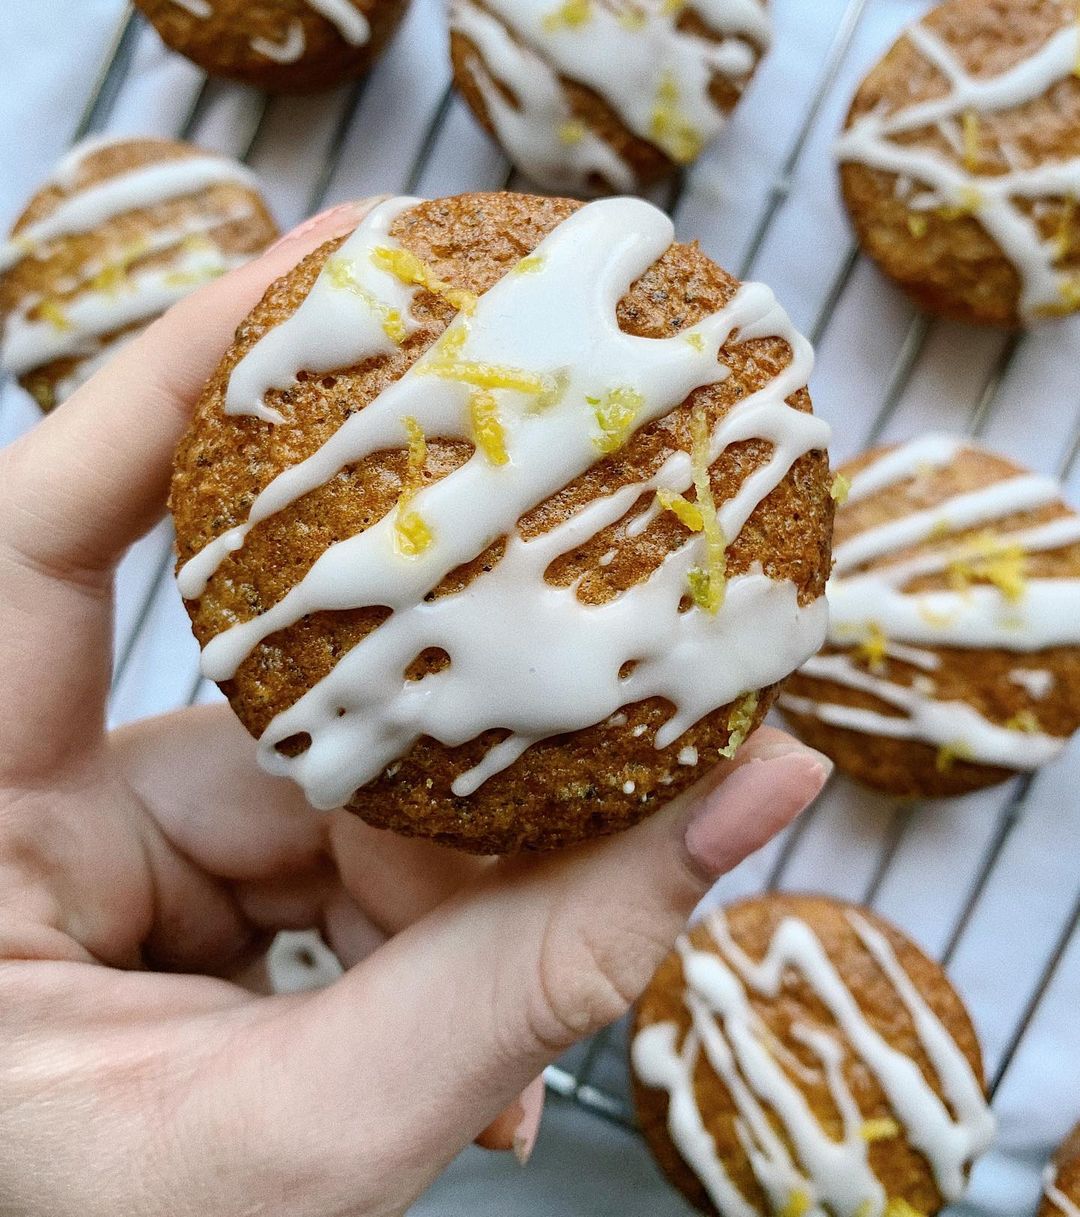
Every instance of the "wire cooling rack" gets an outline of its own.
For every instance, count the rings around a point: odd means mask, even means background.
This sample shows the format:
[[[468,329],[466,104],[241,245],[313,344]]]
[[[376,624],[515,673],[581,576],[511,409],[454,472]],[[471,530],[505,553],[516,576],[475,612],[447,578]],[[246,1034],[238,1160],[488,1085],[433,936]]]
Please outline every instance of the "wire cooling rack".
[[[904,26],[927,10],[926,0],[774,0],[776,43],[723,137],[706,158],[653,197],[673,215],[680,238],[699,238],[705,251],[741,275],[769,281],[819,351],[814,405],[834,425],[833,461],[843,461],[872,442],[906,438],[930,427],[965,432],[1041,471],[1057,473],[1080,499],[1080,321],[1065,319],[1020,336],[967,328],[918,315],[859,255],[839,208],[829,147],[859,78]],[[1044,771],[959,800],[902,802],[861,791],[838,777],[795,826],[719,882],[709,905],[768,890],[814,890],[865,903],[902,926],[947,966],[979,1026],[992,1100],[1001,1125],[997,1146],[976,1166],[968,1196],[951,1213],[1011,1216],[1035,1211],[1040,1168],[1080,1111],[1080,747]],[[404,28],[373,72],[359,83],[318,98],[273,99],[243,87],[214,82],[167,54],[130,5],[124,5],[90,96],[72,124],[72,140],[98,133],[177,135],[244,159],[262,174],[270,201],[285,227],[339,199],[392,191],[433,196],[474,189],[528,188],[478,128],[450,86],[441,0],[415,0]],[[619,1025],[583,1044],[546,1072],[549,1092],[572,1108],[570,1158],[588,1175],[591,1148],[601,1182],[585,1192],[560,1168],[543,1176],[544,1137],[531,1170],[572,1193],[517,1203],[518,1185],[475,1163],[416,1207],[426,1213],[685,1213],[681,1200],[655,1183],[633,1125],[625,1079],[625,1026]],[[118,573],[112,724],[220,696],[197,672],[197,651],[171,575],[173,534],[165,521],[134,547]],[[8,384],[0,401],[0,443],[12,440],[36,418],[25,396]]]

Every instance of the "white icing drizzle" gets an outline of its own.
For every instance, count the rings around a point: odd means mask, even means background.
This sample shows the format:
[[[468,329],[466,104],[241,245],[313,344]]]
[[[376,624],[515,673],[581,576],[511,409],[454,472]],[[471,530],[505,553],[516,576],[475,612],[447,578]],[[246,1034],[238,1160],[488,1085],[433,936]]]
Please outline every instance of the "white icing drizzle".
[[[778,926],[763,960],[755,963],[734,941],[722,911],[705,921],[720,954],[695,948],[688,936],[679,940],[691,1027],[677,1050],[677,1025],[659,1021],[636,1034],[631,1048],[634,1070],[645,1083],[669,1092],[667,1129],[679,1153],[701,1181],[717,1209],[734,1217],[753,1217],[758,1211],[735,1186],[716,1150],[695,1096],[694,1074],[701,1052],[726,1087],[738,1114],[736,1129],[754,1174],[775,1213],[784,1209],[796,1194],[807,1200],[806,1217],[882,1217],[888,1199],[870,1164],[862,1117],[841,1069],[848,1054],[853,1052],[877,1079],[910,1144],[924,1154],[947,1202],[962,1194],[967,1167],[993,1136],[994,1120],[967,1059],[902,968],[885,936],[852,909],[846,918],[904,1005],[953,1115],[912,1059],[891,1046],[870,1023],[809,924],[790,916]],[[805,1075],[805,1065],[793,1071],[787,1050],[781,1054],[750,1001],[751,992],[773,1000],[781,994],[788,969],[796,970],[828,1009],[836,1024],[836,1032],[814,1025],[797,1025],[791,1033],[815,1055],[844,1128],[839,1141],[825,1131],[790,1074]],[[769,1112],[779,1119],[785,1138],[774,1129]]]
[[[597,92],[631,132],[657,145],[678,162],[688,161],[723,128],[726,116],[709,95],[710,81],[718,75],[741,86],[753,69],[759,51],[768,45],[771,25],[762,0],[695,0],[690,7],[721,40],[714,42],[677,28],[683,5],[655,0],[622,0],[614,4],[577,0],[561,9],[557,0],[452,0],[450,27],[474,44],[480,56],[469,63],[498,136],[514,162],[537,181],[552,188],[590,190],[590,174],[599,175],[618,191],[632,188],[633,173],[611,148],[575,119],[559,78],[564,77]],[[509,103],[499,90],[500,83],[512,92],[515,104]]]
[[[203,672],[225,680],[261,640],[315,611],[385,604],[393,614],[338,662],[329,675],[272,722],[259,743],[263,766],[296,777],[315,807],[337,806],[425,735],[455,747],[493,728],[512,733],[452,785],[464,797],[540,739],[602,722],[624,705],[658,695],[676,707],[655,735],[656,747],[665,748],[709,711],[780,678],[816,648],[826,629],[823,601],[800,607],[794,585],[770,580],[759,569],[728,580],[724,605],[716,614],[678,611],[689,571],[703,556],[704,537],[696,534],[646,579],[605,604],[586,605],[575,587],[553,587],[543,577],[549,563],[621,519],[643,493],[656,489],[687,490],[694,480],[689,454],[674,452],[653,476],[591,503],[549,532],[528,540],[516,532],[517,519],[596,463],[596,418],[586,402],[627,386],[640,396],[633,429],[669,412],[693,390],[730,374],[716,356],[725,341],[777,334],[792,347],[790,366],[720,419],[710,439],[710,462],[737,441],[757,436],[773,443],[773,454],[718,511],[723,534],[734,539],[752,510],[783,479],[795,459],[827,442],[826,424],[785,404],[807,381],[813,355],[764,286],[745,285],[726,308],[671,339],[642,339],[619,330],[615,307],[627,289],[671,244],[672,222],[647,202],[626,198],[594,203],[577,211],[540,244],[530,273],[509,273],[478,300],[474,315],[454,321],[446,336],[306,460],[280,474],[257,498],[246,522],[212,542],[180,570],[183,596],[196,598],[225,557],[243,544],[247,530],[371,453],[404,444],[403,419],[414,418],[428,436],[470,438],[467,384],[437,374],[443,349],[457,338],[462,361],[518,370],[549,388],[545,405],[523,390],[495,389],[509,461],[495,465],[480,451],[440,482],[420,487],[409,503],[430,529],[431,545],[408,560],[395,551],[395,513],[325,551],[304,578],[274,607],[215,636],[203,651]],[[265,336],[238,365],[228,391],[229,408],[269,418],[261,393],[291,383],[299,369],[344,367],[387,349],[379,319],[387,306],[402,307],[400,291],[363,267],[408,199],[372,211],[335,256],[353,268],[373,297],[368,319],[322,274],[294,317]],[[503,559],[460,593],[424,600],[443,578],[503,535],[508,538]],[[440,647],[450,655],[449,667],[418,682],[402,679],[408,664],[427,647]],[[299,732],[312,739],[305,752],[289,759],[274,746]],[[618,673],[629,660],[637,664],[624,680]]]
[[[904,515],[859,533],[834,549],[835,567],[827,591],[830,608],[829,643],[843,648],[877,630],[885,653],[931,672],[937,665],[918,661],[928,653],[905,645],[1002,649],[1027,654],[1057,646],[1080,645],[1080,580],[1073,578],[1033,578],[1025,581],[1018,599],[1009,599],[995,586],[981,584],[957,590],[904,591],[913,578],[943,573],[972,555],[970,542],[944,545],[902,560],[860,569],[927,541],[1060,501],[1060,486],[1050,478],[1017,476],[951,498],[931,508]],[[810,715],[835,726],[893,738],[904,738],[952,749],[966,759],[1022,770],[1035,769],[1061,752],[1066,740],[1037,731],[996,725],[965,702],[936,700],[932,683],[896,684],[857,665],[849,655],[831,654],[808,660],[801,673],[870,693],[903,714],[898,716],[784,693],[779,704],[793,713]],[[885,453],[853,478],[848,502],[863,499],[919,475],[922,470],[946,466],[964,449],[963,441],[928,435]],[[993,534],[995,546],[1025,553],[1052,551],[1080,542],[1080,517],[1072,514],[1026,528]],[[1008,677],[1035,698],[1047,696],[1054,679],[1049,672],[1014,669]]]
[[[1033,699],[1040,700],[1046,697],[1054,686],[1056,678],[1051,671],[1042,669],[1016,668],[1010,671],[1007,676],[1011,682],[1024,689]]]
[[[370,40],[371,30],[366,15],[349,0],[304,0],[310,8],[332,24],[343,40],[353,46],[364,46]],[[306,49],[303,26],[300,22],[293,21],[284,42],[276,43],[261,37],[254,37],[249,41],[253,50],[279,63],[291,63],[300,58]],[[207,19],[213,15],[214,9],[210,0],[171,0],[197,19]]]
[[[298,20],[294,20],[290,24],[283,41],[275,42],[263,36],[253,36],[250,40],[251,49],[268,59],[281,64],[293,63],[300,59],[306,48],[306,40],[303,24]]]
[[[7,270],[27,256],[42,257],[49,245],[58,238],[89,232],[118,215],[196,194],[214,185],[228,183],[257,189],[256,179],[249,169],[226,158],[207,156],[192,156],[157,162],[114,176],[65,198],[43,219],[27,226],[0,248],[0,272]]]
[[[950,87],[946,96],[912,104],[889,113],[878,107],[857,119],[839,139],[836,152],[840,162],[856,162],[923,183],[927,189],[907,204],[915,211],[954,205],[975,216],[1017,270],[1021,285],[1019,308],[1025,318],[1060,310],[1076,291],[1076,278],[1056,268],[1062,254],[1057,239],[1043,237],[1032,217],[1022,211],[1017,202],[1046,198],[1067,199],[1080,195],[1080,158],[1009,170],[1000,174],[980,174],[919,143],[901,143],[895,138],[930,127],[945,131],[966,113],[989,114],[1024,106],[1074,74],[1080,53],[1080,27],[1074,17],[1037,50],[1007,71],[993,77],[974,77],[968,74],[950,48],[924,24],[916,23],[905,34],[923,56],[944,74]]]
[[[1069,1198],[1060,1188],[1056,1186],[1057,1170],[1055,1164],[1049,1163],[1043,1173],[1043,1189],[1046,1199],[1066,1217],[1080,1217],[1080,1207]]]

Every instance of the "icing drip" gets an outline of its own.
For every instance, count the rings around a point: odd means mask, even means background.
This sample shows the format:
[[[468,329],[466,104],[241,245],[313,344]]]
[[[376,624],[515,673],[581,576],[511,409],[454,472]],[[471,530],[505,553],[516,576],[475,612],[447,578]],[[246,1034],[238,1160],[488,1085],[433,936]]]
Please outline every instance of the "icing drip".
[[[8,270],[25,257],[44,257],[51,242],[61,237],[89,232],[122,213],[150,207],[197,193],[214,185],[228,183],[256,189],[256,178],[244,167],[223,157],[187,157],[154,163],[114,176],[64,199],[44,219],[28,225],[0,247],[0,272]]]
[[[660,148],[676,163],[688,163],[721,130],[726,116],[709,95],[710,84],[717,75],[741,86],[770,38],[770,21],[760,0],[696,0],[691,8],[720,40],[716,42],[678,28],[686,3],[657,0],[627,0],[613,5],[586,0],[512,0],[452,0],[450,27],[477,47],[470,66],[491,121],[513,161],[534,178],[552,187],[590,189],[590,175],[602,176],[614,189],[627,190],[634,184],[631,168],[573,115],[560,76],[597,92],[630,131]],[[513,105],[501,94],[500,84],[514,95]]]
[[[277,63],[286,64],[296,62],[303,54],[306,48],[306,40],[303,25],[298,21],[292,21],[283,41],[274,42],[264,37],[258,36],[250,38],[250,47],[257,53]]]
[[[874,673],[885,654],[933,672],[909,644],[943,647],[991,648],[1027,654],[1058,646],[1080,645],[1080,580],[1073,578],[1022,578],[1026,555],[1080,544],[1080,517],[1070,514],[1031,527],[943,544],[948,535],[1061,501],[1059,485],[1051,479],[1019,475],[865,530],[834,549],[834,570],[827,592],[830,608],[829,642],[841,648],[863,639],[852,654],[818,656],[803,665],[801,673],[870,693],[903,714],[898,716],[784,693],[779,704],[793,713],[811,715],[836,727],[933,744],[961,758],[1021,770],[1035,769],[1061,752],[1066,740],[1040,732],[1032,719],[1009,725],[994,724],[966,702],[935,700],[933,683],[896,684]],[[931,469],[947,466],[964,448],[962,441],[929,435],[885,453],[853,478],[849,502],[862,500]],[[908,592],[903,589],[916,577],[970,570],[988,581],[951,589]],[[1014,669],[1008,677],[1038,699],[1048,693],[1054,680],[1049,672]],[[936,549],[890,563],[892,555],[929,541],[937,542]],[[1011,564],[996,571],[993,558],[1005,555]],[[854,657],[869,660],[870,672],[855,664]]]
[[[882,1217],[887,1207],[886,1193],[870,1166],[865,1123],[841,1069],[850,1052],[876,1077],[908,1141],[925,1155],[944,1199],[955,1200],[963,1190],[967,1166],[991,1139],[995,1124],[968,1061],[903,970],[886,938],[853,909],[846,916],[909,1015],[954,1117],[911,1059],[891,1046],[872,1026],[808,923],[790,916],[778,926],[763,960],[757,964],[734,942],[722,912],[711,914],[706,923],[720,954],[697,949],[685,935],[678,943],[686,986],[683,997],[692,1022],[678,1050],[676,1024],[658,1022],[637,1032],[631,1048],[634,1070],[645,1083],[669,1092],[668,1131],[681,1156],[698,1176],[718,1210],[736,1217],[753,1217],[757,1212],[727,1174],[697,1103],[693,1078],[701,1053],[725,1085],[738,1114],[736,1130],[755,1177],[774,1212],[786,1211],[795,1196],[802,1198],[798,1211],[813,1217]],[[774,999],[781,994],[788,969],[796,970],[834,1017],[836,1033],[814,1025],[794,1025],[792,1033],[820,1063],[809,1080],[823,1076],[841,1120],[843,1136],[836,1140],[823,1128],[791,1074],[806,1078],[806,1068],[775,1042],[749,1000],[751,993]],[[779,1120],[784,1138],[775,1130],[770,1113]]]
[[[213,15],[213,6],[210,0],[171,0],[178,7],[183,9],[191,15],[199,19],[206,19]]]
[[[1080,1217],[1080,1207],[1069,1198],[1061,1189],[1056,1186],[1057,1172],[1056,1167],[1051,1163],[1045,1168],[1043,1176],[1043,1188],[1046,1199],[1066,1217]]]
[[[1002,174],[979,174],[973,152],[978,116],[1020,107],[1042,96],[1056,84],[1074,75],[1080,54],[1080,27],[1074,19],[1028,58],[993,78],[970,76],[947,45],[924,24],[912,25],[905,34],[921,54],[944,75],[950,87],[947,96],[912,104],[890,113],[877,108],[857,119],[839,139],[836,150],[840,162],[855,162],[923,184],[926,191],[907,200],[910,210],[917,212],[950,207],[975,217],[1015,267],[1021,282],[1019,310],[1026,317],[1063,311],[1075,301],[1079,286],[1074,275],[1057,268],[1065,252],[1058,237],[1043,238],[1034,218],[1017,204],[1036,199],[1069,199],[1080,195],[1080,157],[1027,168],[1013,168]],[[953,132],[957,162],[919,143],[903,143],[896,139],[927,128]],[[955,122],[964,123],[967,139],[955,133]]]
[[[370,25],[365,15],[349,0],[305,0],[308,5],[333,25],[344,41],[354,46],[362,46],[368,42],[371,34]]]
[[[711,464],[729,444],[756,436],[772,442],[773,454],[716,513],[723,536],[734,538],[756,505],[782,481],[795,459],[827,442],[826,424],[785,404],[808,378],[813,355],[765,287],[747,284],[725,309],[670,339],[642,339],[619,330],[615,308],[628,287],[669,247],[671,220],[642,200],[616,198],[581,208],[542,242],[527,273],[508,273],[396,382],[356,413],[311,457],[282,473],[257,497],[246,522],[215,540],[183,566],[178,579],[185,598],[197,597],[226,556],[241,546],[249,529],[373,452],[403,446],[408,419],[426,436],[471,438],[476,392],[490,393],[499,414],[504,460],[493,460],[482,446],[456,471],[409,494],[408,508],[426,528],[425,546],[407,559],[395,551],[395,513],[325,551],[304,578],[270,609],[215,636],[203,651],[203,672],[215,680],[227,679],[261,640],[315,611],[385,604],[393,615],[343,657],[329,675],[272,722],[259,743],[264,767],[297,778],[316,807],[337,806],[425,735],[455,747],[493,728],[511,732],[474,769],[456,778],[454,793],[465,797],[540,739],[600,723],[628,703],[659,695],[676,706],[654,739],[664,749],[707,712],[780,678],[815,649],[825,631],[824,602],[800,607],[794,584],[774,582],[758,570],[730,579],[718,612],[679,611],[689,572],[705,558],[703,533],[668,555],[652,576],[603,605],[582,604],[575,587],[553,587],[543,577],[550,563],[622,518],[642,494],[659,489],[688,490],[695,476],[690,453],[675,452],[652,477],[590,503],[549,532],[527,540],[515,531],[519,518],[591,467],[599,457],[593,400],[633,403],[634,417],[623,438],[677,406],[695,389],[729,375],[717,354],[726,341],[777,334],[792,347],[791,364],[725,416],[706,438]],[[390,221],[413,200],[398,200],[371,213],[335,256],[353,267],[366,292],[356,304],[323,272],[297,313],[254,346],[233,372],[226,408],[270,418],[261,393],[291,383],[299,369],[345,367],[388,349],[381,321],[387,308],[408,312],[402,284],[381,278],[371,252],[386,244]],[[503,559],[460,593],[424,600],[447,574],[507,536]],[[402,679],[411,660],[429,646],[443,648],[451,664],[420,682]],[[301,732],[312,740],[301,756],[285,757],[274,746]]]

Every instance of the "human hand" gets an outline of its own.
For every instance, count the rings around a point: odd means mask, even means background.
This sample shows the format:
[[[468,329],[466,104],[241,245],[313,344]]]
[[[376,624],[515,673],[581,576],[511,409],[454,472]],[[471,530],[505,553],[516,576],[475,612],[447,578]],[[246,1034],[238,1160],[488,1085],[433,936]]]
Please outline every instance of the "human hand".
[[[30,1217],[230,1217],[271,1211],[277,1217],[369,1216],[401,1213],[469,1140],[529,1153],[544,1097],[537,1073],[571,1043],[620,1016],[643,988],[708,884],[787,823],[821,789],[828,761],[775,730],[759,730],[737,756],[647,821],[618,837],[543,858],[480,860],[376,831],[344,813],[315,814],[292,786],[257,772],[252,743],[226,706],[187,710],[106,734],[112,575],[120,555],[162,512],[173,449],[232,331],[272,280],[321,243],[356,226],[359,210],[347,206],[310,222],[255,262],[178,305],[32,432],[0,454],[0,1211]],[[349,972],[315,995],[257,996],[234,980],[279,929],[319,926]]]

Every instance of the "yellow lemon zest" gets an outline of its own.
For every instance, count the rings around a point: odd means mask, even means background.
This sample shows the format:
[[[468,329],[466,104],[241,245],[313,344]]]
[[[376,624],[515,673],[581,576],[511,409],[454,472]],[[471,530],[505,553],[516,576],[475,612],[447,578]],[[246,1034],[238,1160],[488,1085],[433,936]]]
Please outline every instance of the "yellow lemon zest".
[[[963,161],[966,168],[971,172],[976,172],[981,162],[981,131],[978,113],[972,109],[967,109],[962,116]]]
[[[37,308],[40,317],[54,329],[60,332],[70,331],[73,327],[71,322],[66,312],[58,301],[51,299],[45,299],[40,302]]]
[[[951,525],[947,519],[941,518],[934,522],[929,533],[929,538],[933,540],[941,540],[951,535],[953,530]]]
[[[938,749],[935,761],[935,768],[940,773],[946,773],[950,771],[957,760],[971,760],[974,754],[970,746],[964,740],[955,740],[941,745]]]
[[[636,31],[644,28],[648,24],[648,19],[645,13],[637,8],[628,8],[619,13],[617,19],[620,25],[629,30]]]
[[[586,398],[588,404],[592,406],[594,415],[600,434],[593,438],[594,445],[601,453],[610,454],[620,448],[629,436],[643,404],[643,398],[640,392],[628,386],[621,386],[609,391],[604,398]]]
[[[790,1193],[783,1207],[778,1213],[778,1217],[803,1217],[812,1207],[812,1199],[804,1190],[798,1189]]]
[[[1059,218],[1054,239],[1055,254],[1056,260],[1062,260],[1068,257],[1072,247],[1072,229],[1077,213],[1077,200],[1075,196],[1071,195],[1065,199]]]
[[[419,286],[437,295],[461,313],[471,315],[475,310],[477,302],[476,295],[464,289],[456,288],[440,278],[418,257],[410,251],[402,248],[376,247],[372,252],[372,260],[377,267],[393,275],[403,283]]]
[[[663,0],[661,10],[663,14],[671,16],[678,16],[687,6],[688,0]]]
[[[221,277],[225,273],[226,267],[218,265],[204,267],[197,270],[173,272],[165,276],[164,282],[168,285],[182,287],[195,286]]]
[[[662,508],[672,512],[686,528],[695,533],[702,531],[704,525],[702,513],[696,504],[688,500],[682,495],[661,488],[657,493],[657,500]]]
[[[954,619],[954,614],[938,612],[930,608],[923,599],[916,604],[916,609],[920,617],[930,625],[937,628],[943,628],[951,624]]]
[[[867,1199],[861,1202],[855,1213],[855,1217],[874,1217],[875,1209],[874,1200]]]
[[[758,703],[758,695],[755,691],[744,695],[737,706],[729,716],[727,725],[729,736],[727,745],[720,751],[720,755],[727,759],[731,759],[745,740],[751,728]]]
[[[364,300],[375,315],[379,317],[383,330],[392,341],[399,345],[404,342],[407,335],[404,321],[399,310],[388,306],[360,283],[353,263],[341,256],[333,256],[324,264],[323,272],[332,286],[340,290],[348,291]]]
[[[908,214],[907,221],[907,226],[911,235],[917,239],[921,239],[927,234],[929,223],[925,215],[917,213]]]
[[[592,16],[590,0],[565,0],[561,5],[544,16],[541,22],[542,28],[548,32],[554,32],[562,28],[575,29],[587,24]]]
[[[1042,311],[1050,315],[1060,315],[1080,309],[1080,277],[1070,276],[1061,280],[1058,288],[1060,300],[1060,305],[1048,307]]]
[[[900,1136],[901,1129],[897,1121],[889,1117],[867,1119],[863,1122],[860,1132],[863,1139],[870,1144],[878,1141],[894,1139]]]
[[[977,534],[966,543],[961,554],[947,565],[947,575],[951,586],[957,590],[965,590],[974,583],[989,583],[997,587],[1008,601],[1016,602],[1023,597],[1026,586],[1025,568],[1028,554],[1020,544],[1003,542],[1000,537],[987,530]]]
[[[938,213],[944,218],[952,220],[975,214],[980,210],[983,204],[983,195],[976,187],[965,185],[959,189],[956,202],[938,208]]]
[[[584,123],[576,119],[562,123],[559,127],[557,132],[559,141],[565,145],[572,146],[580,143],[584,140],[587,130]]]
[[[657,145],[678,164],[687,164],[697,157],[703,146],[702,136],[685,117],[680,106],[680,94],[677,80],[673,73],[666,71],[662,75],[656,94],[650,120],[650,132]]]
[[[883,1217],[926,1217],[926,1215],[902,1198],[894,1197],[887,1201]]]
[[[726,540],[720,526],[710,478],[710,433],[707,418],[703,407],[695,407],[690,417],[691,453],[697,507],[702,517],[702,529],[706,544],[706,564],[704,568],[694,568],[687,573],[692,596],[697,606],[714,615],[723,604],[726,587]]]
[[[854,649],[855,656],[864,661],[869,669],[876,671],[881,669],[887,656],[887,637],[878,622],[870,622],[867,627],[865,636]]]
[[[552,378],[528,372],[522,369],[479,361],[444,361],[436,359],[417,366],[416,372],[457,381],[482,389],[505,389],[530,394],[543,394],[552,388]]]
[[[408,505],[422,485],[422,475],[427,456],[426,436],[416,418],[409,416],[403,419],[408,442],[406,466],[398,499],[395,523],[395,548],[404,556],[415,556],[426,550],[433,540],[433,535],[429,527],[417,512],[408,510]]]
[[[90,281],[89,285],[92,290],[115,296],[126,283],[131,267],[147,251],[147,243],[143,241],[131,243],[115,260],[104,265]]]
[[[520,259],[513,269],[513,273],[518,274],[523,274],[536,273],[543,267],[545,260],[544,255],[532,254]]]
[[[1036,715],[1031,710],[1021,710],[1009,718],[1004,724],[1007,729],[1024,733],[1034,734],[1041,732],[1041,725]]]
[[[470,422],[474,441],[490,462],[495,465],[504,465],[509,461],[505,440],[505,432],[498,413],[498,405],[493,393],[485,389],[473,389],[469,395]]]
[[[851,480],[845,475],[841,473],[837,473],[834,478],[830,488],[830,496],[838,505],[842,506],[846,501],[849,495],[851,487]]]
[[[685,334],[685,341],[696,351],[701,352],[705,350],[705,339],[703,334],[695,331]]]

